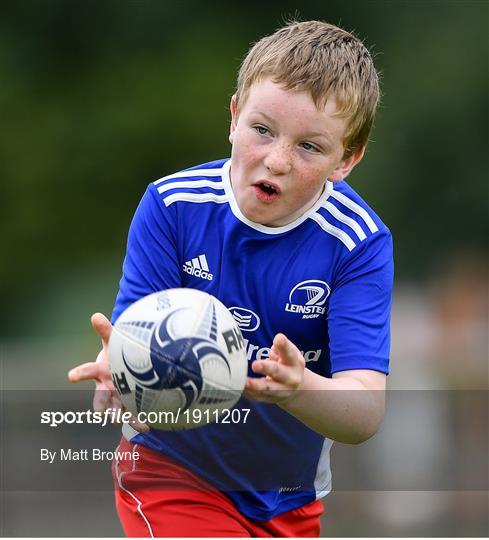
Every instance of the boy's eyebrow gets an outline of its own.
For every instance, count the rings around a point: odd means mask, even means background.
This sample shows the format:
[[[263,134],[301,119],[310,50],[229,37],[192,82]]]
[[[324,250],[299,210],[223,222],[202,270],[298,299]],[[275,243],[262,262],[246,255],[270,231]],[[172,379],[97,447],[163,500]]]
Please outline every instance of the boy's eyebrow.
[[[330,137],[328,133],[326,132],[308,132],[306,137],[322,137],[329,141]],[[265,113],[261,111],[255,110],[251,110],[251,113],[257,114],[261,116],[267,120],[268,122],[273,123],[275,122],[274,119],[269,116]]]
[[[257,110],[251,110],[252,115],[253,114],[257,114],[260,115],[266,119],[268,121],[272,123],[274,123],[274,120],[269,116],[265,113],[261,111]]]

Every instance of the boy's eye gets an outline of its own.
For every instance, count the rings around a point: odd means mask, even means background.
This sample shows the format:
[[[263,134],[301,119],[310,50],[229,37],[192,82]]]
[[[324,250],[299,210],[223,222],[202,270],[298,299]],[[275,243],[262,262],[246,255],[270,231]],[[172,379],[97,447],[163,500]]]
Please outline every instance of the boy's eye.
[[[259,125],[258,125],[254,127],[257,132],[261,135],[265,135],[269,133],[269,131],[266,127]]]
[[[300,144],[302,145],[302,146],[305,150],[313,152],[319,152],[319,148],[312,144],[308,142],[304,142]]]

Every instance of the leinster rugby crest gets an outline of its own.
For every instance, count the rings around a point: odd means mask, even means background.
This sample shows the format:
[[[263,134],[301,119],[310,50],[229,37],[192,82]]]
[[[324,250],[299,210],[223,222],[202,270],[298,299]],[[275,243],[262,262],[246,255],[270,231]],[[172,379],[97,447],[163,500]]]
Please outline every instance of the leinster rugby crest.
[[[329,285],[325,282],[320,280],[305,280],[293,287],[289,294],[288,302],[285,305],[285,311],[287,312],[300,314],[302,319],[313,319],[324,315],[327,309],[326,302],[331,292]]]

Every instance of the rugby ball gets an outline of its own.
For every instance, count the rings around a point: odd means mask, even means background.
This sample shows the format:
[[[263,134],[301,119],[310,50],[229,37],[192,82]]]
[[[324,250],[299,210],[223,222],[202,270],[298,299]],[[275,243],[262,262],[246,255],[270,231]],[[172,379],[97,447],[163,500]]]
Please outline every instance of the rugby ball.
[[[223,411],[229,411],[241,396],[247,378],[247,362],[243,338],[235,320],[226,307],[213,296],[198,290],[178,288],[153,293],[137,301],[125,310],[114,325],[109,342],[109,360],[112,379],[126,409],[153,428],[164,430],[192,429],[218,420]]]

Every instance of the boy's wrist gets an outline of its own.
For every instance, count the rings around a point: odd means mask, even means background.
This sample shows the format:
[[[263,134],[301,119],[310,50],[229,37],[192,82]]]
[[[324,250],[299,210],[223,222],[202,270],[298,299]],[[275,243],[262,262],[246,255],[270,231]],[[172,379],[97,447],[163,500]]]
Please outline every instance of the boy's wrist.
[[[300,407],[300,402],[305,392],[309,391],[314,389],[313,382],[312,378],[316,376],[319,377],[306,367],[305,367],[302,381],[294,393],[277,403],[280,407],[289,412],[296,410]]]

